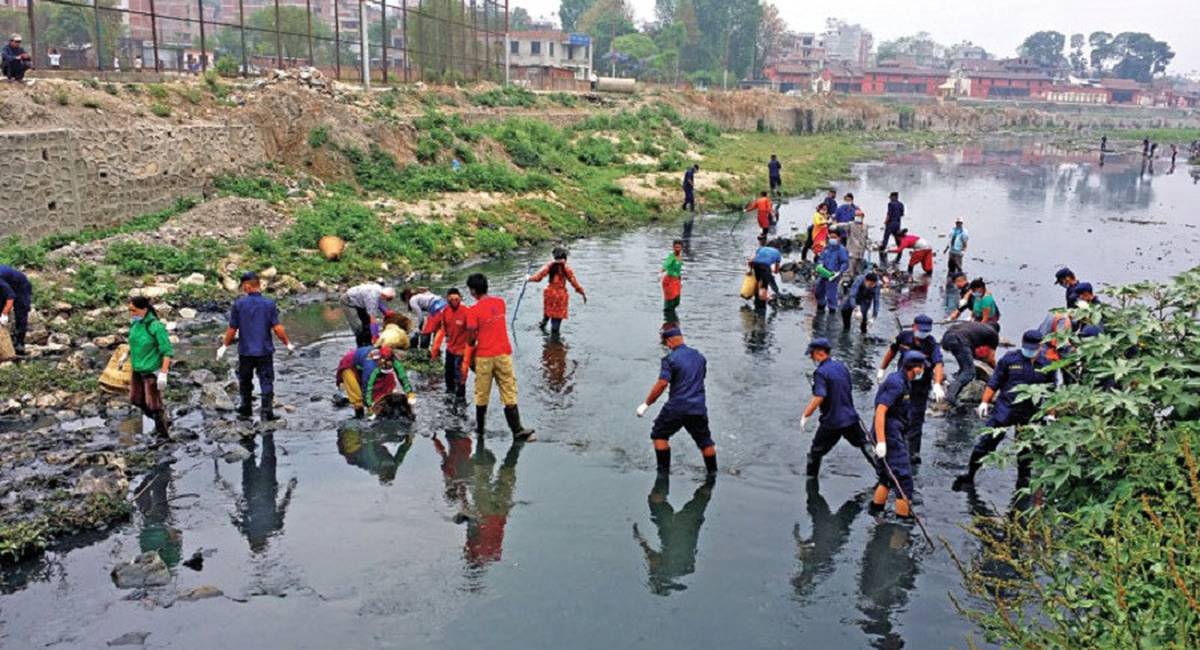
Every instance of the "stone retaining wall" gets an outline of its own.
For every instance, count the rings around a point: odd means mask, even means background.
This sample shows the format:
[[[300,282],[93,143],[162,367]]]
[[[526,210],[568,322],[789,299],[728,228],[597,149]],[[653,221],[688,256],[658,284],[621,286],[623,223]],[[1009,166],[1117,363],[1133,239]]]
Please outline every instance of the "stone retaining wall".
[[[247,125],[143,126],[125,129],[58,129],[0,132],[0,151],[4,151],[7,183],[4,201],[0,202],[0,237],[16,235],[28,240],[57,232],[116,225],[129,218],[168,207],[181,197],[199,195],[207,182],[222,173],[240,170],[266,160],[258,130]]]

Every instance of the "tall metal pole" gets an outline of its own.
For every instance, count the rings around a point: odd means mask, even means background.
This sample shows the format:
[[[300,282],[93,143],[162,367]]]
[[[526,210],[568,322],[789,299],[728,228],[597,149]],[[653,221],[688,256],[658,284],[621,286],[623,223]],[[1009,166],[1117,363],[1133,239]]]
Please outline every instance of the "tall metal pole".
[[[160,61],[157,31],[157,15],[154,0],[149,0],[151,19],[152,41],[154,58],[155,62],[154,67],[155,72],[160,72]]]
[[[200,55],[202,70],[206,72],[208,68],[208,57],[206,45],[206,35],[204,22],[203,5],[203,0],[197,0],[197,4],[199,12],[200,39],[201,51]]]
[[[103,63],[104,55],[102,47],[102,36],[98,2],[94,1],[94,22],[95,38],[97,57],[97,70],[102,71],[104,68]],[[153,15],[153,5],[151,2],[151,10]]]
[[[241,76],[245,77],[249,76],[248,59],[248,55],[246,43],[245,28],[244,0],[238,0],[240,36],[242,67]]]
[[[382,63],[382,82],[386,85],[388,81],[388,55],[387,46],[389,38],[389,31],[387,27],[386,0],[380,0],[381,12],[381,31]]]
[[[407,84],[410,80],[411,58],[412,51],[407,29],[407,8],[408,0],[401,0],[402,40],[403,46],[404,68],[404,79]]]
[[[334,0],[334,17],[335,39],[335,78],[340,81],[340,48],[341,44],[340,37],[340,9],[338,0]]]
[[[37,45],[35,19],[34,0],[27,0],[27,11],[29,26],[30,44],[33,60],[37,61]]]
[[[308,56],[308,61],[310,66],[315,67],[315,61],[313,53],[312,19],[312,13],[311,0],[306,0],[307,32]]]
[[[366,0],[359,0],[359,6],[360,48],[360,57],[362,82],[366,90],[370,89],[369,38],[368,37]]]
[[[505,7],[504,28],[504,42],[503,46],[505,54],[505,87],[511,84],[511,52],[510,35],[509,12],[509,1],[505,0],[504,9]]]
[[[275,14],[275,35],[277,55],[277,66],[279,69],[283,69],[283,63],[281,39],[280,11],[279,0],[275,0],[274,4]]]

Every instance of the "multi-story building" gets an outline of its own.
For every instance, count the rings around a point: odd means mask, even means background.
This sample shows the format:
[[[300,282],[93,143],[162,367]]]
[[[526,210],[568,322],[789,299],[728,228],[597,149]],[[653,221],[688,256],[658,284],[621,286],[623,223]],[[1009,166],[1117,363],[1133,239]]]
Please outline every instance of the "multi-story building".
[[[827,19],[827,29],[822,38],[826,57],[831,61],[841,61],[860,66],[866,66],[869,62],[874,43],[872,33],[858,24],[850,25],[838,19]]]
[[[586,81],[592,79],[592,50],[590,37],[584,34],[570,33],[558,30],[533,30],[529,31],[510,32],[509,39],[508,61],[515,75],[521,74],[532,68],[569,70],[576,80]]]
[[[872,95],[899,94],[937,96],[940,92],[939,87],[947,81],[947,72],[942,69],[903,65],[897,62],[889,61],[863,70],[862,93]]]

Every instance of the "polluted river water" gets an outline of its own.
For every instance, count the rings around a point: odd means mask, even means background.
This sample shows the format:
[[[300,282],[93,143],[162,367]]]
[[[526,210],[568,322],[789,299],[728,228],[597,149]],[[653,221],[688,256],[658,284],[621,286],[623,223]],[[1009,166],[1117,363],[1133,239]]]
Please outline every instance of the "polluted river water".
[[[930,549],[914,526],[866,511],[874,476],[856,450],[841,444],[825,459],[819,483],[805,481],[804,464],[813,431],[799,432],[800,413],[810,397],[813,366],[803,352],[810,338],[826,335],[852,371],[858,412],[869,415],[878,363],[898,325],[923,312],[940,319],[945,312],[945,237],[959,215],[971,234],[965,270],[987,280],[1000,305],[1005,338],[1013,339],[1064,300],[1053,271],[1066,264],[1098,287],[1166,277],[1195,263],[1197,187],[1186,166],[1143,169],[1139,155],[1109,156],[1103,168],[1094,154],[1061,153],[1030,140],[1003,140],[895,154],[857,167],[837,193],[854,192],[877,242],[888,191],[898,190],[907,206],[906,225],[938,249],[933,279],[885,292],[883,310],[867,336],[843,332],[837,315],[818,316],[810,298],[798,308],[753,313],[735,294],[757,231],[751,216],[699,215],[686,252],[680,317],[687,342],[708,356],[707,403],[722,470],[713,483],[704,480],[701,458],[685,433],[674,437],[674,468],[669,480],[657,480],[648,432],[662,401],[642,420],[633,415],[658,374],[661,295],[655,276],[679,224],[574,242],[570,260],[591,302],[574,297],[560,341],[538,331],[542,291],[529,285],[513,333],[523,419],[538,431],[538,442],[513,446],[498,408],[492,409],[485,442],[454,435],[472,424],[449,413],[437,375],[418,379],[416,423],[357,423],[330,403],[335,365],[352,342],[335,307],[317,304],[288,310],[284,320],[304,351],[277,359],[277,400],[293,407],[275,435],[258,438],[245,460],[187,456],[146,480],[132,520],[104,539],[49,555],[6,576],[0,602],[0,647],[96,648],[121,638],[156,648],[475,648],[479,647],[662,648],[949,648],[986,643],[955,610],[950,596],[963,597],[959,576],[946,548]],[[961,527],[975,513],[1008,510],[1015,470],[983,469],[974,498],[949,490],[953,475],[962,470],[981,424],[967,409],[925,423],[924,463],[916,474],[916,508],[932,535],[969,560],[978,548]],[[171,586],[143,593],[117,589],[108,575],[114,564],[156,548],[171,567]],[[545,251],[484,265],[495,292],[508,300],[510,315],[528,267],[543,262]],[[779,234],[803,232],[816,199],[792,199],[782,206]],[[217,587],[223,595],[199,599],[176,597],[202,586]],[[463,285],[464,272],[443,283]]]

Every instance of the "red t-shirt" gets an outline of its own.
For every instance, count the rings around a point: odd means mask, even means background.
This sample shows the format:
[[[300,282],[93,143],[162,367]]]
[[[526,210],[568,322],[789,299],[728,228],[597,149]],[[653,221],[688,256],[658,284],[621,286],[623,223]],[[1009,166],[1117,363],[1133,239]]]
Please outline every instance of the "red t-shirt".
[[[770,218],[773,211],[773,203],[766,197],[759,197],[750,207],[757,209],[757,217],[760,227],[767,228],[770,224]]]
[[[511,354],[512,350],[506,327],[506,303],[500,298],[488,295],[482,298],[469,309],[467,319],[467,329],[476,334],[476,344],[474,354],[476,358],[491,357]]]
[[[448,352],[457,355],[461,355],[468,343],[468,334],[467,330],[470,308],[461,304],[458,310],[447,306],[436,314],[431,320],[428,328],[431,333],[436,331],[440,326],[445,332],[446,348]]]

